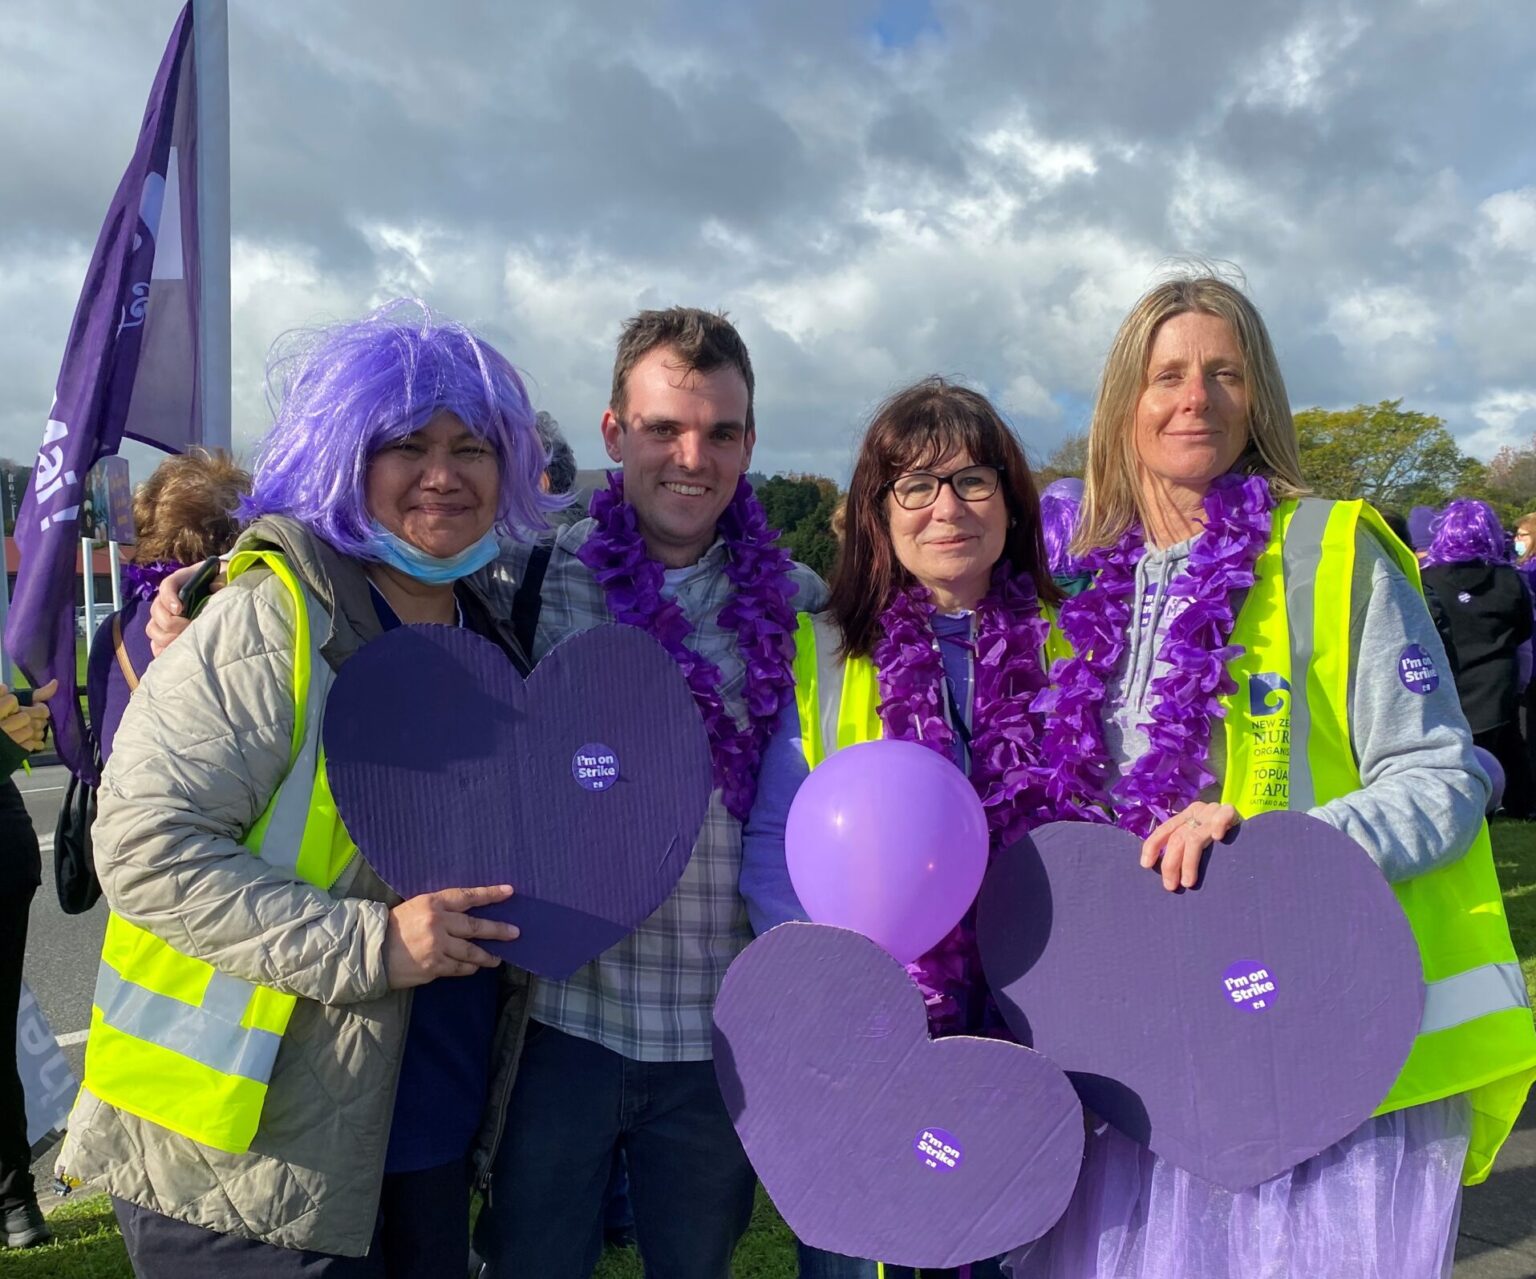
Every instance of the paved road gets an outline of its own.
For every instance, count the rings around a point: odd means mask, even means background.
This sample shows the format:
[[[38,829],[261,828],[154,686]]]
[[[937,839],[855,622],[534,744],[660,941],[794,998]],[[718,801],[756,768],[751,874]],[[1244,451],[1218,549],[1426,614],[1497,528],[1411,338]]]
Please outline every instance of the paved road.
[[[1520,1125],[1501,1155],[1497,1172],[1486,1184],[1466,1191],[1454,1279],[1536,1279],[1536,1103],[1528,1103]],[[88,1025],[95,966],[106,918],[101,905],[82,917],[62,914],[49,882],[34,903],[28,940],[26,976],[78,1075],[83,1058],[84,1028]],[[42,841],[49,845],[67,779],[62,768],[40,768],[18,781]],[[51,1181],[51,1152],[37,1162],[40,1189]],[[48,875],[49,854],[45,852],[45,879]]]

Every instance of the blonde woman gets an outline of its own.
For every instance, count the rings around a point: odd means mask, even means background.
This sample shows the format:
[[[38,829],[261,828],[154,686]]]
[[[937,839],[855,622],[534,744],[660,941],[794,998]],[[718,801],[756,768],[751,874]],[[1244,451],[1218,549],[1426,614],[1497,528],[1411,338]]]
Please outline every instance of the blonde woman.
[[[1240,290],[1219,279],[1200,277],[1165,282],[1137,302],[1111,347],[1091,428],[1084,504],[1074,549],[1092,584],[1060,607],[1060,627],[1076,656],[1053,670],[1054,691],[1036,704],[1062,726],[1054,766],[1078,813],[1107,806],[1120,826],[1142,837],[1141,861],[1170,890],[1194,887],[1204,852],[1243,818],[1268,809],[1306,810],[1356,839],[1396,888],[1433,977],[1502,974],[1515,964],[1482,815],[1488,793],[1411,557],[1368,505],[1307,499],[1284,383],[1261,316]],[[1430,982],[1430,1006],[1449,1019],[1436,1037],[1428,1024],[1379,1115],[1323,1154],[1253,1189],[1233,1193],[1176,1168],[1109,1128],[1090,1134],[1077,1194],[1057,1228],[1010,1259],[1014,1276],[1319,1279],[1449,1274],[1462,1179],[1481,1180],[1519,1111],[1536,1068],[1536,1037],[1521,983],[1501,984],[1500,1006],[1457,1007],[1455,983]]]

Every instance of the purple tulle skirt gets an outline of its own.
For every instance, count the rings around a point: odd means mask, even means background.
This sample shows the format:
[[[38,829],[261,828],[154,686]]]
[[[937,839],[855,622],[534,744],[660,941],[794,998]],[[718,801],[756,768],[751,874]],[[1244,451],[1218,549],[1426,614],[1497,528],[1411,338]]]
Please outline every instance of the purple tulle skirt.
[[[1170,1165],[1107,1125],[1088,1136],[1080,1182],[1064,1217],[1046,1236],[1009,1254],[1002,1268],[1015,1279],[1443,1279],[1451,1274],[1461,1199],[1460,1177],[1468,1142],[1471,1114],[1464,1098],[1458,1097],[1370,1119],[1351,1135],[1287,1173],[1244,1192],[1230,1192]]]

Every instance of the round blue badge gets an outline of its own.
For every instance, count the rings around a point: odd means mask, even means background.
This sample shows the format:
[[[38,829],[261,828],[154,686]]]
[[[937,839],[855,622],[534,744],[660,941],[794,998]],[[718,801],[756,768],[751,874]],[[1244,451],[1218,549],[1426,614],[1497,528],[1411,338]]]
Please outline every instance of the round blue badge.
[[[1431,693],[1438,687],[1440,680],[1434,659],[1423,646],[1414,643],[1403,650],[1398,661],[1399,678],[1406,689],[1421,696]]]

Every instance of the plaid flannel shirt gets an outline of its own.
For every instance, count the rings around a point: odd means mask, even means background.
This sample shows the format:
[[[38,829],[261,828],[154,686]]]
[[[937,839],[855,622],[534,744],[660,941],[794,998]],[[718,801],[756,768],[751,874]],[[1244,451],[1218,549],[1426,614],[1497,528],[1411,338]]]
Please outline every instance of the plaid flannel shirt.
[[[717,788],[685,872],[668,900],[635,932],[564,981],[535,980],[532,1010],[534,1020],[602,1045],[630,1059],[645,1061],[697,1061],[711,1059],[712,1008],[727,967],[753,937],[738,885],[741,862],[741,824],[726,811]],[[718,616],[734,590],[724,572],[728,550],[718,539],[692,569],[667,587],[695,628],[689,643],[722,671],[724,703],[741,724],[746,720],[741,695],[745,674],[732,631],[719,625]],[[612,621],[602,589],[576,554],[596,525],[588,518],[559,532],[542,585],[542,604],[532,656],[537,661],[562,637]],[[508,616],[531,546],[504,543],[502,556],[482,578],[502,617]],[[826,606],[826,586],[810,569],[795,564],[796,609],[813,612]]]

